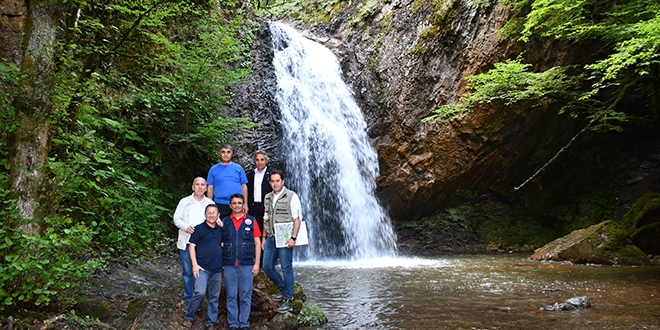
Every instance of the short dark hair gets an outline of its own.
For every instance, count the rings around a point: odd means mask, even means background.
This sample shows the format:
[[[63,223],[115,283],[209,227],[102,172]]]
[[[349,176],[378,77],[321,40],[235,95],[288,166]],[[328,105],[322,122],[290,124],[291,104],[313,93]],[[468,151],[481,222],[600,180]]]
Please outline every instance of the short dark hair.
[[[272,169],[270,173],[270,176],[275,175],[275,174],[280,176],[281,180],[285,180],[284,179],[283,171],[282,171],[278,169]]]
[[[230,199],[230,204],[231,202],[234,198],[240,198],[244,203],[245,201],[244,196],[242,194],[238,193],[235,193],[231,195],[229,201]]]
[[[224,144],[220,145],[220,146],[218,150],[219,151],[223,149],[231,149],[229,150],[233,151],[233,149],[232,145],[228,144]]]
[[[215,208],[217,212],[218,210],[219,212],[219,209],[217,205],[215,204],[208,204],[205,209],[205,213],[207,212],[209,208]]]

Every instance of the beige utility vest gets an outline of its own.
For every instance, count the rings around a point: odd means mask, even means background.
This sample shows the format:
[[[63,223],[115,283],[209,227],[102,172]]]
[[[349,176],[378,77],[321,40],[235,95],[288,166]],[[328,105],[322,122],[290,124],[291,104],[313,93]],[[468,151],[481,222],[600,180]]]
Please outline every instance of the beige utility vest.
[[[292,222],[292,212],[290,203],[291,197],[294,193],[283,186],[282,192],[273,207],[274,192],[270,192],[265,196],[264,209],[268,215],[268,219],[264,221],[264,226],[268,237],[273,236],[274,234],[274,223],[281,223]]]

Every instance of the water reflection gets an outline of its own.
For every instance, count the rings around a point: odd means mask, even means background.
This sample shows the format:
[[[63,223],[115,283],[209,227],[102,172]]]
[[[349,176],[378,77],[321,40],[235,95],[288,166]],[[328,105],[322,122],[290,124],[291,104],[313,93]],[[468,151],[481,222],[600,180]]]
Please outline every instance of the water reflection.
[[[309,301],[316,303],[326,312],[329,322],[323,329],[636,329],[660,329],[660,267],[609,267],[528,261],[527,255],[481,255],[476,256],[459,256],[431,259],[382,258],[368,261],[338,262],[304,262],[295,264],[296,278],[303,286]],[[593,304],[593,308],[569,312],[538,311],[539,307],[562,301],[575,296],[588,296]]]

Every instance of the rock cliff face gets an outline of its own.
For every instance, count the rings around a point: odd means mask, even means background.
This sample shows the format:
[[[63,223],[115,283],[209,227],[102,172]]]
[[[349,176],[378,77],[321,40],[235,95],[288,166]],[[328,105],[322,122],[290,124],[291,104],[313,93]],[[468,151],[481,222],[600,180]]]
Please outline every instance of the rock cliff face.
[[[26,5],[25,1],[13,0],[3,0],[0,4],[0,41],[0,58],[4,58],[11,62],[16,64],[20,63],[20,45],[13,41],[21,40],[21,36],[23,31],[23,25],[27,11]]]
[[[347,80],[352,84],[358,99],[363,105],[380,159],[381,175],[378,180],[379,194],[395,219],[427,215],[444,206],[476,196],[504,177],[517,162],[540,162],[546,155],[535,152],[544,146],[551,151],[553,144],[565,142],[572,129],[558,129],[557,125],[565,125],[552,110],[520,108],[508,109],[494,105],[481,109],[457,124],[436,124],[421,121],[439,105],[456,100],[465,90],[464,77],[485,71],[495,62],[505,59],[510,53],[520,51],[520,45],[497,38],[497,31],[509,17],[509,12],[495,1],[483,1],[478,5],[470,1],[445,1],[443,6],[401,1],[382,8],[364,31],[347,36],[343,44],[347,51],[343,59]],[[537,54],[549,58],[539,61],[541,66],[553,66],[557,60],[550,54]],[[435,16],[445,16],[444,23],[434,21]]]
[[[465,76],[487,71],[494,63],[516,55],[527,47],[526,60],[542,70],[564,62],[577,62],[561,44],[531,42],[524,46],[510,40],[498,38],[497,31],[512,14],[495,0],[480,1],[450,0],[430,2],[406,0],[388,2],[353,1],[336,10],[330,22],[306,29],[301,23],[296,27],[332,49],[340,59],[347,83],[351,86],[364,113],[370,136],[379,155],[380,173],[377,183],[379,196],[395,220],[413,218],[430,214],[445,206],[472,198],[498,185],[511,192],[514,186],[521,183],[546,161],[572,136],[579,122],[558,116],[555,109],[522,106],[506,108],[493,104],[476,111],[461,121],[449,124],[423,122],[438,105],[457,100],[466,89]],[[237,114],[248,115],[255,113],[242,104]]]

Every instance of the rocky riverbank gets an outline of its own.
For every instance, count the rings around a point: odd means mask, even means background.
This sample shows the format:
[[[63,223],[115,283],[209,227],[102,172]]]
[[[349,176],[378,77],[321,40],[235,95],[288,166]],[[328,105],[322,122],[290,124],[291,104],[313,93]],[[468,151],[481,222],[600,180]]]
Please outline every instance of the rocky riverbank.
[[[74,330],[91,329],[147,329],[170,330],[188,329],[182,326],[183,318],[183,291],[180,276],[179,259],[174,255],[161,257],[128,265],[115,263],[103,271],[98,271],[91,279],[86,293],[72,309],[70,313],[58,315],[50,315],[24,311],[20,312],[21,316],[0,322],[0,330],[27,329],[70,329]],[[250,321],[252,330],[293,329],[303,329],[298,324],[297,316],[306,298],[300,286],[296,284],[293,303],[294,309],[293,313],[278,314],[276,310],[279,305],[269,296],[278,290],[262,271],[255,280]],[[223,287],[220,298],[220,314],[216,326],[217,330],[228,329],[225,302],[225,292]],[[197,312],[192,330],[205,329],[206,301]]]

